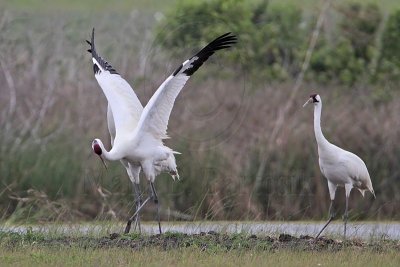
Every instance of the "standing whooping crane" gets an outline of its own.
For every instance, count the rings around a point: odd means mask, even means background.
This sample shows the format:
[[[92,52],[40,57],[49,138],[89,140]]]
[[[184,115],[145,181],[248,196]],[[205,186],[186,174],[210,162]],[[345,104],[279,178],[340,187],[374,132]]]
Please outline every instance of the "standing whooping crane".
[[[92,54],[93,68],[95,76],[109,103],[108,122],[115,131],[111,150],[107,151],[100,139],[94,139],[92,143],[92,150],[104,161],[104,159],[112,161],[121,160],[128,172],[132,174],[134,182],[138,184],[140,170],[142,170],[150,185],[151,194],[145,201],[138,206],[133,216],[129,218],[126,228],[125,233],[130,231],[131,224],[134,218],[138,221],[136,216],[144,205],[151,199],[157,204],[157,215],[160,234],[161,232],[158,197],[154,185],[155,177],[163,171],[168,171],[175,179],[175,175],[179,179],[174,154],[178,153],[163,145],[163,139],[168,138],[167,133],[168,121],[176,98],[192,74],[196,72],[205,61],[218,50],[229,48],[238,41],[235,35],[227,33],[215,39],[196,54],[181,64],[160,86],[144,108],[129,85],[116,71],[112,66],[98,55],[95,49],[94,36],[93,28],[91,42],[87,41],[91,47],[88,51]],[[110,130],[112,138],[114,133]]]
[[[335,145],[330,143],[324,136],[321,129],[321,121],[322,101],[320,96],[314,93],[303,106],[304,107],[310,103],[314,103],[314,130],[318,148],[319,163],[322,174],[327,178],[331,202],[329,210],[329,219],[320,231],[316,237],[317,239],[335,216],[334,207],[335,192],[338,186],[345,186],[346,203],[344,217],[344,238],[346,238],[346,231],[348,216],[348,202],[351,190],[354,188],[358,189],[364,198],[365,191],[370,191],[375,196],[371,180],[366,165],[360,157]]]

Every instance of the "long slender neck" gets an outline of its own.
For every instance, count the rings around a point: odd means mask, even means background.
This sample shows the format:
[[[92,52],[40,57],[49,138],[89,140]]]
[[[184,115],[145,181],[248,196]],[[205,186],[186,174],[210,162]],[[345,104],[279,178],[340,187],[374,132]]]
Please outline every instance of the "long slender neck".
[[[317,143],[319,148],[323,148],[330,144],[324,136],[321,129],[321,119],[322,105],[322,101],[319,102],[319,103],[314,106],[314,130]]]
[[[101,140],[98,140],[98,142],[100,146],[102,151],[102,155],[101,156],[105,158],[105,159],[110,161],[114,161],[122,159],[121,155],[117,152],[119,151],[115,151],[114,147],[109,151],[106,150]]]

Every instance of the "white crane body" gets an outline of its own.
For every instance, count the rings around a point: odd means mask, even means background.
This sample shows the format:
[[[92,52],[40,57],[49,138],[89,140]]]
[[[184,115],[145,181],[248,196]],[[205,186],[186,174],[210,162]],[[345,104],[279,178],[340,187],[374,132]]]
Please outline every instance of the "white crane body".
[[[344,186],[346,183],[357,189],[361,192],[362,196],[364,196],[366,190],[374,192],[372,186],[367,168],[364,162],[356,155],[350,152],[344,150],[336,146],[331,144],[333,150],[337,150],[336,153],[331,154],[328,152],[321,152],[321,148],[318,148],[319,158],[319,163],[322,174],[326,177],[329,177],[328,181],[337,186]]]
[[[321,129],[322,98],[318,95],[315,94],[310,96],[310,99],[305,103],[303,107],[310,103],[314,103],[314,131],[318,149],[319,162],[320,170],[327,180],[331,202],[330,209],[329,208],[330,217],[328,221],[316,237],[318,237],[335,216],[333,209],[333,204],[337,187],[345,187],[346,203],[344,236],[346,236],[346,228],[348,213],[348,200],[352,189],[355,188],[359,190],[364,198],[365,191],[370,191],[375,196],[375,195],[369,173],[365,163],[360,157],[335,145],[330,143],[324,136]]]
[[[167,132],[168,122],[175,100],[192,74],[197,71],[204,62],[213,54],[219,50],[228,48],[237,41],[236,36],[227,33],[217,38],[189,59],[183,62],[160,86],[144,108],[130,86],[116,71],[110,64],[99,56],[95,50],[94,33],[93,29],[91,41],[87,41],[90,46],[89,52],[92,56],[94,74],[108,101],[107,119],[112,142],[112,147],[108,152],[99,138],[92,141],[92,149],[100,158],[112,161],[120,160],[125,167],[133,183],[139,184],[139,174],[141,170],[150,183],[152,194],[151,198],[158,204],[158,199],[154,185],[155,177],[162,172],[169,172],[174,179],[179,177],[174,154],[179,154],[163,144],[163,140],[168,138]],[[129,220],[125,232],[129,232],[131,222],[150,197],[137,207],[135,214]],[[161,229],[158,210],[159,229],[161,234]]]

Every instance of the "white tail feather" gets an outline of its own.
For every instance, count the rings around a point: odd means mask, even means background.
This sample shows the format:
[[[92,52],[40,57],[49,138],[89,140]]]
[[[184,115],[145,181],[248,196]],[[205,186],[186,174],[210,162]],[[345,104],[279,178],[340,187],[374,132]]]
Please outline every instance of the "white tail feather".
[[[169,154],[167,159],[162,161],[156,162],[154,165],[155,168],[157,173],[166,172],[170,174],[174,181],[177,177],[178,181],[180,178],[178,172],[175,158],[174,154],[179,154],[181,153],[177,152],[171,150]]]

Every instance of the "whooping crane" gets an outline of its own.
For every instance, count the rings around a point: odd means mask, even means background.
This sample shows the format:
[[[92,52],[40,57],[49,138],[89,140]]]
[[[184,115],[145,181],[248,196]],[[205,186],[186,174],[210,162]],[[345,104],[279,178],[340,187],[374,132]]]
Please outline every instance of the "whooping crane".
[[[174,154],[178,153],[163,145],[163,139],[168,138],[167,133],[168,121],[176,98],[192,74],[197,71],[208,58],[218,50],[229,48],[238,41],[235,35],[227,33],[215,39],[196,54],[181,64],[160,86],[143,109],[141,105],[129,84],[120,76],[112,66],[98,55],[95,48],[93,28],[91,42],[87,41],[91,47],[88,51],[92,54],[93,68],[95,76],[108,101],[109,107],[108,123],[115,127],[115,135],[111,150],[107,151],[100,139],[94,139],[92,143],[92,149],[100,158],[112,161],[121,160],[127,170],[131,170],[134,182],[138,184],[139,173],[141,168],[150,185],[151,194],[137,209],[133,216],[129,218],[125,231],[128,234],[132,222],[143,206],[151,199],[157,204],[157,213],[159,232],[161,232],[158,197],[154,185],[155,177],[163,171],[168,171],[175,179],[178,175]],[[112,137],[114,132],[110,131]]]
[[[324,136],[322,132],[320,123],[321,121],[322,101],[320,96],[314,93],[303,106],[304,107],[310,103],[314,103],[314,130],[318,148],[319,164],[322,174],[327,178],[331,202],[329,210],[329,219],[320,231],[316,237],[317,239],[323,231],[332,220],[335,217],[334,206],[335,193],[338,186],[345,186],[346,203],[344,217],[344,238],[346,238],[346,231],[348,216],[348,202],[351,190],[354,188],[358,189],[364,198],[365,191],[370,191],[375,196],[375,195],[371,181],[367,168],[363,160],[356,155],[337,146],[330,143]]]
[[[95,76],[103,90],[113,90],[121,94],[125,97],[125,100],[128,104],[126,112],[124,116],[127,123],[136,126],[143,110],[143,107],[131,86],[122,78],[110,64],[97,54],[94,42],[94,29],[93,29],[91,42],[87,41],[91,48],[87,51],[91,53],[93,58],[96,58],[111,75],[107,75],[108,83],[100,82],[98,78],[100,76],[96,74],[95,65],[93,66],[95,74]],[[126,159],[120,159],[121,162],[125,168],[131,181],[135,197],[136,207],[137,211],[141,204],[141,198],[139,174],[140,174],[141,168],[140,164],[130,162]],[[111,146],[113,146],[116,133],[115,123],[110,104],[108,104],[107,113],[107,123],[111,141]],[[101,156],[101,152],[98,146],[93,146],[92,142],[92,148],[95,153],[99,155],[105,167],[106,164]],[[138,226],[139,233],[141,231],[140,222],[140,214],[138,213],[135,218],[135,227]],[[126,229],[129,233],[131,223],[130,222]],[[178,174],[171,173],[174,179]]]

